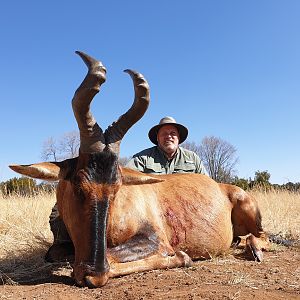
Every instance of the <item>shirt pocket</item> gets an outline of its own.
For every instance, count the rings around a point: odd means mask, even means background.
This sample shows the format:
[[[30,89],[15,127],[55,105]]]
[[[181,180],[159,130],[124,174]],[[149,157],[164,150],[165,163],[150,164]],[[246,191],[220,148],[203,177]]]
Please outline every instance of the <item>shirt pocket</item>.
[[[186,162],[175,166],[174,169],[174,173],[195,173],[196,169],[196,166],[194,162]]]
[[[154,164],[148,164],[150,165],[146,165],[145,168],[144,173],[153,174],[159,174],[157,175],[163,174],[163,170],[164,171],[161,166],[162,165]]]

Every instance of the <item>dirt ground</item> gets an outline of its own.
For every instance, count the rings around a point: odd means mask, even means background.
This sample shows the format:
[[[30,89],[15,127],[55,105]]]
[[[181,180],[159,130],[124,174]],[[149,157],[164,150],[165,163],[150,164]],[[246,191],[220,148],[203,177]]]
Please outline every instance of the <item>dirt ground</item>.
[[[80,299],[183,299],[264,299],[300,299],[300,247],[292,247],[276,246],[275,250],[264,253],[264,261],[260,263],[245,260],[237,249],[234,253],[221,258],[214,258],[210,260],[195,262],[191,268],[181,268],[165,270],[156,270],[148,272],[134,274],[118,278],[111,279],[106,286],[96,289],[81,288],[74,285],[71,275],[71,267],[67,265],[50,265],[46,268],[33,271],[32,275],[17,282],[12,278],[12,284],[1,284],[0,289],[0,299],[53,299],[57,300]]]

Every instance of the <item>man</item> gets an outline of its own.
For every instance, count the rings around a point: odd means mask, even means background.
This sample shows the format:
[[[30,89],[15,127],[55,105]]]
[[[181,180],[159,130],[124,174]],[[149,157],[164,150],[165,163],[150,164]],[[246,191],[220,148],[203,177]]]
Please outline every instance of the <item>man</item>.
[[[151,128],[148,134],[150,141],[156,145],[156,146],[142,151],[134,155],[132,159],[128,162],[127,167],[146,173],[164,174],[179,173],[196,173],[207,174],[202,162],[197,154],[181,147],[178,145],[185,141],[188,135],[188,129],[184,126],[176,122],[174,118],[170,117],[164,117],[159,124]],[[71,257],[74,253],[74,248],[64,223],[60,217],[58,212],[57,205],[55,205],[52,210],[49,221],[51,230],[54,236],[54,242],[48,251],[45,257],[46,261],[53,262],[68,259],[72,259]]]
[[[128,162],[127,167],[146,173],[164,174],[181,173],[196,173],[207,174],[202,162],[197,154],[181,147],[178,145],[185,141],[188,135],[188,129],[184,126],[176,122],[174,118],[170,117],[165,117],[160,120],[159,124],[151,128],[148,134],[150,141],[157,146],[155,146],[144,150],[134,155],[132,159]]]

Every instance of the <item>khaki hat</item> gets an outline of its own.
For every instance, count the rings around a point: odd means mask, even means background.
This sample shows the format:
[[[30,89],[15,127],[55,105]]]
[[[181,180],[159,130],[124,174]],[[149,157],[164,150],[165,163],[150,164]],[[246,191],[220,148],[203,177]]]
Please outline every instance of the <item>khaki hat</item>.
[[[157,140],[157,136],[159,129],[165,125],[172,125],[176,127],[179,133],[179,144],[180,144],[185,141],[188,135],[188,129],[184,126],[178,123],[176,123],[176,121],[174,118],[170,117],[165,117],[161,119],[158,125],[156,125],[149,130],[148,136],[152,143],[156,144],[157,145],[158,144]]]

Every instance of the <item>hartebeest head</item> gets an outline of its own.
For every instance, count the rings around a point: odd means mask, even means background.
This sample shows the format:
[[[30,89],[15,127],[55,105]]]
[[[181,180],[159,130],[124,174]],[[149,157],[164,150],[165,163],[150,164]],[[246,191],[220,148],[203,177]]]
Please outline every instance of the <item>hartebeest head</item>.
[[[108,272],[109,267],[106,257],[106,227],[109,204],[114,198],[121,184],[121,174],[118,165],[119,150],[121,141],[128,129],[143,116],[149,105],[149,88],[148,84],[142,75],[132,70],[125,70],[133,79],[135,94],[134,102],[129,110],[103,132],[90,112],[90,104],[96,93],[100,90],[100,86],[105,80],[106,70],[100,62],[81,52],[77,52],[88,66],[88,73],[80,86],[75,93],[72,103],[74,113],[80,132],[80,148],[78,160],[74,169],[68,170],[67,178],[70,183],[70,190],[67,197],[58,197],[70,202],[67,209],[65,204],[61,205],[65,221],[75,247],[75,263],[74,272],[76,281],[82,285],[98,286],[104,284],[107,279],[104,274]]]
[[[79,285],[100,286],[106,283],[109,267],[106,256],[106,233],[107,217],[110,203],[114,198],[122,182],[122,175],[118,162],[120,143],[128,129],[143,116],[149,105],[149,86],[143,75],[131,70],[124,70],[131,76],[134,85],[135,95],[133,104],[129,110],[103,132],[93,117],[90,111],[90,105],[95,95],[99,92],[101,84],[106,81],[106,70],[100,62],[82,52],[75,52],[82,58],[88,68],[88,72],[85,78],[75,93],[72,103],[74,113],[80,132],[80,149],[78,158],[66,160],[62,162],[44,163],[27,166],[11,166],[15,171],[33,177],[47,179],[61,179],[58,185],[57,200],[60,213],[66,225],[75,247],[74,277]]]

